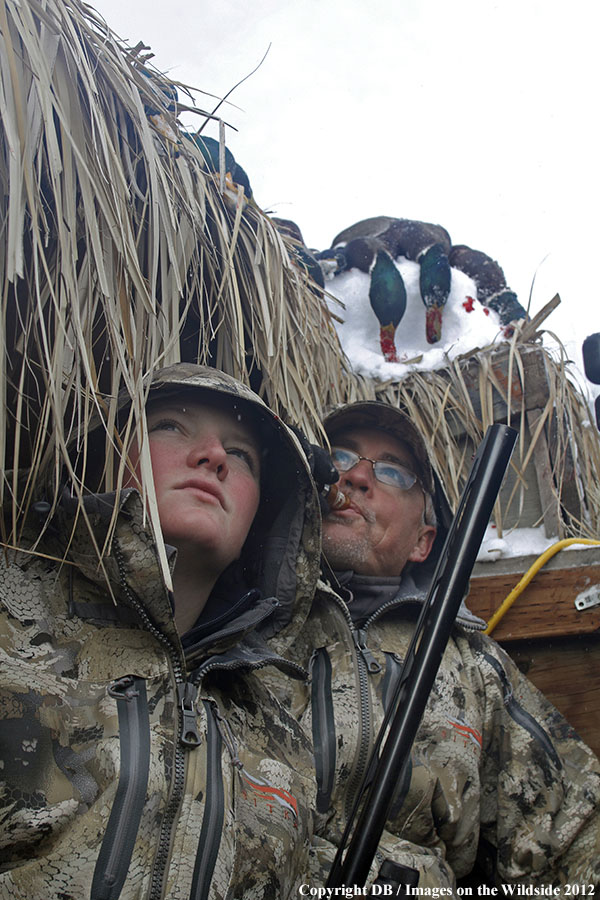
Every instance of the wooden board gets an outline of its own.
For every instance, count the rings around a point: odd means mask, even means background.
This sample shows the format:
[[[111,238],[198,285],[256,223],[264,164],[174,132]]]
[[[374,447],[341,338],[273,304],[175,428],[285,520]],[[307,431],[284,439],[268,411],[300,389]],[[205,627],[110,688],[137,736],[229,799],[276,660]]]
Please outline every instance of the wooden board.
[[[577,610],[575,600],[595,585],[600,586],[600,562],[592,565],[571,565],[559,568],[548,567],[538,572],[495,628],[491,635],[498,640],[517,640],[594,633],[600,629],[600,604],[584,610]],[[520,572],[510,571],[484,577],[476,573],[471,580],[467,604],[473,613],[488,621],[519,581],[528,564]]]
[[[511,362],[510,351],[504,344],[491,356],[488,376],[494,385],[492,396],[493,412],[493,420],[497,422],[507,421],[507,401],[510,393],[511,412],[513,416],[520,412],[524,403],[527,410],[544,407],[548,399],[548,381],[543,353],[535,345],[527,346],[520,346],[524,380],[521,380],[521,372],[516,366],[509,372]],[[480,393],[481,387],[481,362],[475,358],[466,361],[461,367],[461,372],[474,412],[479,418],[482,414]],[[457,436],[463,432],[462,420],[449,418],[449,426]]]
[[[559,411],[555,408],[547,415],[549,384],[546,355],[538,345],[519,346],[519,366],[506,345],[501,345],[491,353],[465,358],[461,363],[461,375],[472,408],[476,416],[487,421],[490,414],[495,422],[507,423],[518,429],[523,425],[518,447],[504,482],[496,514],[501,516],[497,524],[506,529],[517,527],[534,527],[543,522],[547,537],[564,538],[566,523],[585,520],[576,474],[568,442],[557,441],[557,434],[570,431],[566,421],[557,422]],[[457,444],[468,460],[474,451],[471,434],[466,434],[462,415],[449,408],[446,412],[447,424],[457,440]],[[529,461],[524,470],[517,471],[517,459]],[[482,393],[485,398],[485,415],[482,409]]]

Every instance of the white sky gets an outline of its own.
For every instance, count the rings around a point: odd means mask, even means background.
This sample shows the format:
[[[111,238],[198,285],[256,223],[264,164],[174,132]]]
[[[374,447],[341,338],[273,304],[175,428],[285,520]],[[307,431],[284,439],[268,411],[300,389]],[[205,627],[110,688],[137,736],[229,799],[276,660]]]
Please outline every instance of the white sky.
[[[154,64],[173,78],[221,96],[256,66],[271,43],[264,65],[235,92],[222,115],[239,130],[228,134],[227,143],[249,176],[259,206],[298,223],[309,246],[324,250],[338,232],[366,216],[387,215],[437,222],[447,228],[455,244],[465,243],[497,259],[524,307],[537,269],[531,312],[535,313],[558,291],[564,302],[547,323],[566,343],[600,329],[598,267],[600,134],[597,105],[600,59],[595,42],[599,17],[591,0],[348,0],[220,0],[210,3],[175,0],[160,4],[145,0],[97,0],[93,4],[120,37],[149,44],[155,52]]]

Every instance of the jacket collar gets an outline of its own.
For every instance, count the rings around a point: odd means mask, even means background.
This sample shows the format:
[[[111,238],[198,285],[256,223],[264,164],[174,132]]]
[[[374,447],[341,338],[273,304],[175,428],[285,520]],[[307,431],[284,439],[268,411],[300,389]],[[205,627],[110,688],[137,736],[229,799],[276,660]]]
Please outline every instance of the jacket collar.
[[[173,601],[161,573],[156,547],[139,493],[133,488],[116,493],[86,495],[83,502],[72,499],[65,490],[55,516],[54,529],[66,543],[68,558],[84,577],[109,592],[115,605],[119,607],[128,604],[128,592],[132,592],[141,603],[152,621],[161,631],[177,644],[178,636],[173,619]],[[106,542],[114,519],[114,529],[110,546],[107,553]],[[169,562],[173,567],[176,557],[175,551],[171,548]]]
[[[345,597],[349,611],[355,624],[362,623],[381,612],[394,610],[403,605],[415,604],[422,607],[427,597],[427,589],[418,583],[410,572],[394,577],[358,575],[352,571],[334,573],[337,582],[350,597]],[[487,626],[484,621],[470,612],[463,598],[455,623],[471,630],[482,630]]]
[[[280,603],[275,597],[262,598],[258,590],[249,590],[232,604],[228,614],[191,631],[181,640],[174,623],[172,597],[162,578],[156,548],[139,493],[133,488],[119,493],[90,495],[85,498],[82,511],[78,504],[65,495],[57,513],[54,532],[68,539],[68,558],[86,578],[110,591],[117,611],[122,612],[124,604],[130,619],[127,596],[129,590],[140,600],[152,621],[179,649],[182,643],[187,662],[198,661],[210,653],[213,668],[227,668],[235,659],[237,667],[255,667],[269,662],[286,665],[276,652],[254,633],[257,628],[267,625],[277,613]],[[113,516],[116,516],[111,552],[105,555],[100,564],[98,550],[103,548]],[[175,548],[167,548],[169,564],[173,569],[176,559]],[[99,610],[94,606],[93,617],[98,618]],[[86,527],[85,516],[92,528]]]

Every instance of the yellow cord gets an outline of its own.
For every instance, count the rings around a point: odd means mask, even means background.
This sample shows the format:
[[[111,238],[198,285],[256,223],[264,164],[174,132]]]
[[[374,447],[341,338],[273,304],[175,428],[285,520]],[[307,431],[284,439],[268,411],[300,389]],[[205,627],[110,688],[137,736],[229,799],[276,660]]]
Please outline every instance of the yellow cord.
[[[600,540],[571,538],[562,540],[554,544],[541,554],[535,562],[523,576],[515,587],[505,599],[497,610],[490,619],[484,631],[485,634],[490,634],[518,597],[532,580],[535,575],[549,559],[562,549],[575,544],[596,545],[600,546]]]

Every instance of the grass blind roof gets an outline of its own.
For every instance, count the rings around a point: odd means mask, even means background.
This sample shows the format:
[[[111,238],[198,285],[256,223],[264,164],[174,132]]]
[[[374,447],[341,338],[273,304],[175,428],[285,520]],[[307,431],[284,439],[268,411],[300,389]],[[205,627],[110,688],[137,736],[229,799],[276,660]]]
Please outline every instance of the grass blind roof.
[[[0,282],[1,286],[0,439],[1,491],[11,514],[3,520],[3,543],[19,544],[25,512],[47,482],[40,473],[49,473],[56,492],[47,498],[52,507],[57,501],[56,487],[66,473],[79,497],[83,488],[66,447],[75,443],[85,468],[89,423],[99,416],[105,425],[104,489],[119,486],[123,473],[122,441],[143,436],[144,375],[181,359],[217,366],[251,385],[278,414],[318,437],[321,410],[341,401],[374,397],[405,406],[423,430],[452,503],[456,503],[470,462],[464,441],[457,440],[456,419],[472,444],[478,442],[494,414],[493,393],[503,394],[491,363],[497,347],[473,353],[479,372],[477,403],[464,385],[464,359],[436,372],[411,373],[400,382],[379,382],[354,374],[342,351],[325,301],[296,260],[292,242],[277,230],[270,218],[219,173],[210,173],[196,145],[183,134],[177,114],[192,109],[201,129],[211,114],[196,104],[198,95],[152,68],[144,46],[127,47],[92,8],[75,0],[0,0]],[[540,430],[554,420],[554,481],[559,498],[567,455],[576,461],[585,516],[565,519],[570,533],[598,534],[600,521],[597,481],[600,459],[597,430],[580,426],[589,416],[585,400],[566,375],[566,359],[557,360],[537,343],[546,361],[548,389]],[[124,439],[115,430],[116,398],[120,390],[133,399]],[[510,379],[523,377],[523,335],[517,331],[510,346]],[[148,456],[142,467],[143,488],[152,495]],[[524,468],[523,444],[514,464]]]

